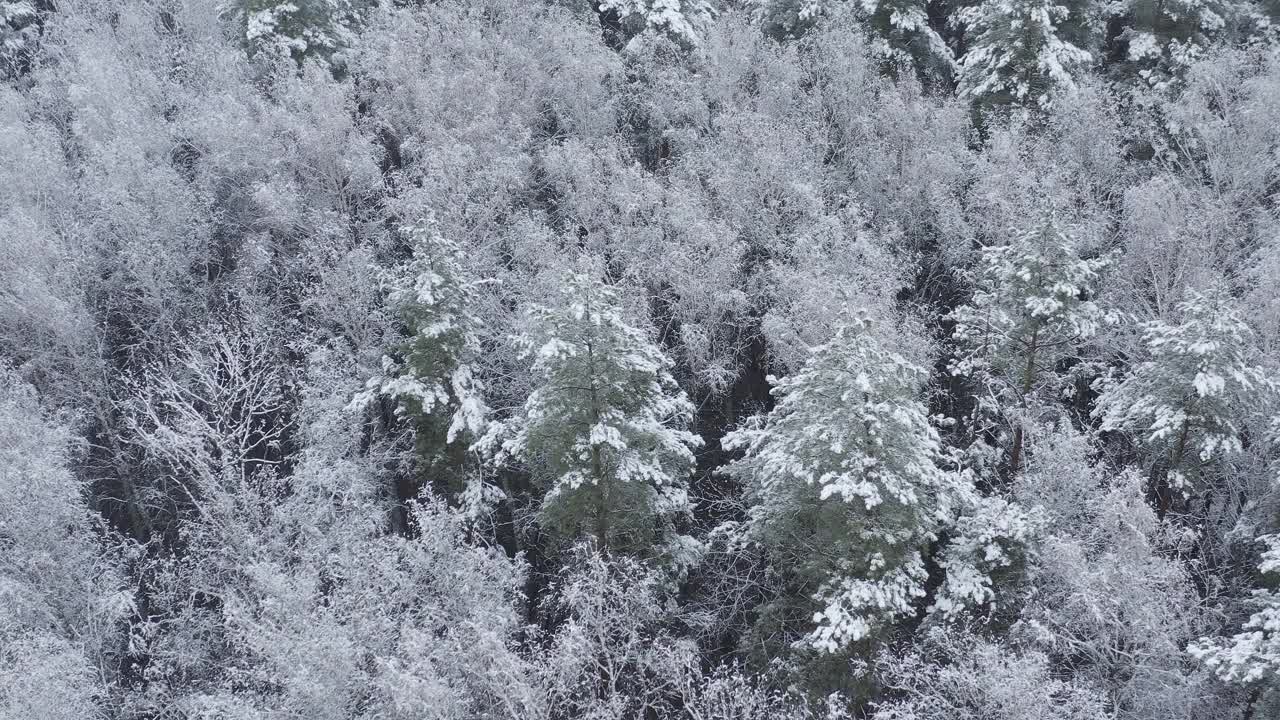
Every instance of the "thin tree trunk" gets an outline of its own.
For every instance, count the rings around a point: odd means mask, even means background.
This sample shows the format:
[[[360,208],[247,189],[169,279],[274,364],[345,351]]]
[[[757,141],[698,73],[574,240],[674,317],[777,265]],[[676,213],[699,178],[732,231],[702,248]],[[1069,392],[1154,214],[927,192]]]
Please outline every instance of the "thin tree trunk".
[[[1021,389],[1020,408],[1024,416],[1027,409],[1027,397],[1030,393],[1032,388],[1035,374],[1035,359],[1038,347],[1038,329],[1033,331],[1024,368]],[[1020,472],[1023,464],[1024,418],[1019,418],[1016,422],[1010,455],[1010,477],[1016,477]]]
[[[593,472],[596,477],[597,487],[597,503],[596,531],[599,548],[602,552],[607,552],[608,548],[609,517],[607,482],[604,474],[598,446],[593,446],[592,453]]]
[[[607,552],[609,544],[608,537],[609,528],[607,479],[604,470],[600,447],[593,443],[591,451],[592,461],[592,471],[596,484],[596,495],[597,503],[595,525],[598,549],[602,552]],[[595,378],[595,369],[593,345],[589,340],[586,344],[590,377],[590,394],[592,419],[593,423],[600,423],[600,407]]]

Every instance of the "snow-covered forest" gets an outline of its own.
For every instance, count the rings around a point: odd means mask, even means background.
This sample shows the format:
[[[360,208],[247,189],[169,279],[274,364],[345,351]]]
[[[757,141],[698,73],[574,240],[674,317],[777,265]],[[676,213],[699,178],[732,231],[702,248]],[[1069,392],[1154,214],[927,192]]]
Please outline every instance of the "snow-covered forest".
[[[1276,0],[336,0],[0,0],[0,717],[4,720],[1259,720],[1280,718],[1280,24]]]

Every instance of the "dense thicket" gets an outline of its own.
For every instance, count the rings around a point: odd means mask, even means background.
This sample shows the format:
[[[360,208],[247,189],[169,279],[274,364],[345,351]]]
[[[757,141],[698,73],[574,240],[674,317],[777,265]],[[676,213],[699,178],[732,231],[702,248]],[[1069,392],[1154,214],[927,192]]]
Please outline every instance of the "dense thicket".
[[[440,0],[0,0],[0,716],[7,718],[595,718],[973,720],[1254,720],[1280,714],[1280,183],[1280,56],[1268,3],[1216,1],[854,0]]]

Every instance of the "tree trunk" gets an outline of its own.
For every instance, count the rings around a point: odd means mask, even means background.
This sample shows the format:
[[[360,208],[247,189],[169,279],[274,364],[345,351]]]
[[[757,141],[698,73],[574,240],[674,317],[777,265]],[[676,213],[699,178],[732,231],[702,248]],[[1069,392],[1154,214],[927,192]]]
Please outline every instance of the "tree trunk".
[[[592,458],[592,472],[595,479],[597,505],[595,523],[598,549],[603,553],[607,553],[609,544],[608,537],[609,529],[607,479],[605,475],[600,447],[593,443],[591,452]],[[594,353],[592,344],[589,340],[586,344],[590,377],[590,395],[592,419],[593,423],[600,423],[600,406],[595,379]]]
[[[1038,347],[1038,328],[1032,334],[1024,367],[1021,387],[1020,408],[1024,416],[1028,406],[1027,397],[1032,389],[1035,373],[1035,359]],[[1023,418],[1017,418],[1010,454],[1010,478],[1016,477],[1020,473],[1023,462],[1023,453],[1024,435]]]

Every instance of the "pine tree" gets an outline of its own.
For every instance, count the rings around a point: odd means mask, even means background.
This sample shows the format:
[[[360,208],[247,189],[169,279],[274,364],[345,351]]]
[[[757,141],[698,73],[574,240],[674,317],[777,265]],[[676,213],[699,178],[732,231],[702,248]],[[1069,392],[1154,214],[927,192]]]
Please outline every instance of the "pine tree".
[[[42,28],[42,15],[52,9],[46,0],[0,0],[0,80],[10,80],[18,77],[26,72],[30,65],[37,46]]]
[[[913,66],[920,75],[941,80],[949,80],[957,69],[954,54],[941,35],[930,25],[927,0],[865,0],[857,4],[862,14],[861,18],[871,39],[872,52],[889,61]]]
[[[880,346],[866,317],[853,316],[824,344],[812,349],[809,360],[794,377],[771,379],[776,405],[766,416],[758,416],[724,437],[724,448],[745,452],[724,471],[744,484],[751,506],[744,530],[747,538],[763,545],[774,566],[795,579],[794,595],[814,597],[818,605],[809,642],[821,651],[837,652],[869,636],[884,623],[913,613],[915,604],[925,596],[925,554],[944,522],[953,517],[968,494],[959,477],[942,469],[942,449],[919,396],[928,372]]]
[[[309,58],[315,58],[327,63],[333,60],[335,53],[350,45],[371,3],[367,0],[236,0],[227,7],[227,15],[242,26],[246,45],[252,55],[288,56],[300,63]]]
[[[716,15],[716,10],[710,0],[602,0],[599,4],[599,11],[603,13],[614,13],[632,42],[647,33],[654,33],[667,36],[688,47],[700,47],[702,35]]]
[[[856,2],[845,0],[752,0],[753,15],[767,33],[779,38],[796,38],[802,36],[825,16],[839,14],[853,17],[865,30],[875,54],[892,63],[904,63],[923,75],[949,77],[954,69],[954,57],[944,39],[929,23],[927,4],[924,0],[864,0]]]
[[[821,17],[829,12],[830,3],[825,0],[753,0],[751,4],[754,17],[768,33],[780,38],[796,38],[801,36],[818,22]]]
[[[951,366],[952,374],[973,379],[981,388],[976,414],[979,423],[991,420],[1012,426],[1007,467],[1015,474],[1022,467],[1023,424],[1019,414],[1063,391],[1055,370],[1061,361],[1072,359],[1080,343],[1097,332],[1105,316],[1092,298],[1107,260],[1081,258],[1073,240],[1050,217],[1033,230],[1016,235],[1010,243],[984,248],[974,295],[970,302],[952,312],[948,317],[956,323],[953,335],[957,356]]]
[[[1219,42],[1244,39],[1251,35],[1263,35],[1270,31],[1272,22],[1260,4],[1244,0],[1130,0],[1114,5],[1112,13],[1119,30],[1112,40],[1124,59],[1118,66],[1121,72],[1135,75],[1155,90],[1165,90],[1173,87],[1188,68],[1206,56],[1212,47]]]
[[[532,304],[527,311],[528,329],[514,340],[523,357],[531,359],[535,387],[516,416],[494,429],[487,442],[499,446],[498,461],[512,459],[525,462],[546,487],[540,512],[542,525],[565,539],[591,534],[601,548],[643,555],[677,551],[676,521],[691,512],[686,483],[701,439],[684,429],[695,409],[669,373],[673,362],[640,330],[623,319],[617,293],[588,269],[581,268],[562,277],[556,304]],[[673,557],[677,564],[687,563],[689,557]]]
[[[1150,357],[1136,364],[1124,380],[1104,391],[1095,410],[1103,430],[1131,432],[1153,460],[1152,476],[1157,482],[1157,490],[1188,490],[1191,482],[1190,472],[1212,460],[1242,451],[1242,429],[1248,419],[1272,401],[1277,387],[1257,361],[1252,331],[1223,289],[1203,293],[1193,292],[1175,307],[1177,320],[1157,319],[1144,324],[1142,338]]]
[[[388,277],[388,303],[400,314],[408,337],[391,354],[383,357],[382,372],[369,380],[365,391],[356,398],[358,405],[370,402],[380,395],[397,401],[396,413],[415,423],[418,453],[424,464],[423,474],[435,481],[437,492],[465,505],[470,514],[480,513],[502,494],[496,488],[484,484],[472,467],[468,473],[465,454],[473,442],[482,437],[489,412],[483,397],[483,386],[474,375],[472,363],[480,351],[481,320],[474,314],[483,282],[475,279],[466,271],[461,247],[439,233],[433,218],[403,229],[414,241],[412,259]]]
[[[955,18],[964,29],[970,45],[958,62],[958,94],[984,104],[999,105],[1013,103],[1044,108],[1050,105],[1055,92],[1075,90],[1075,79],[1093,59],[1088,48],[1090,18],[1085,16],[1085,3],[1061,4],[1052,0],[985,0],[976,5],[959,10]]]
[[[1257,609],[1244,624],[1240,632],[1229,638],[1202,638],[1188,648],[1189,652],[1215,672],[1222,680],[1233,683],[1260,685],[1270,691],[1269,701],[1280,707],[1280,660],[1280,592],[1274,589],[1260,589],[1254,591],[1251,603]],[[1257,541],[1266,545],[1259,567],[1260,572],[1273,576],[1280,571],[1280,535],[1263,535]]]

